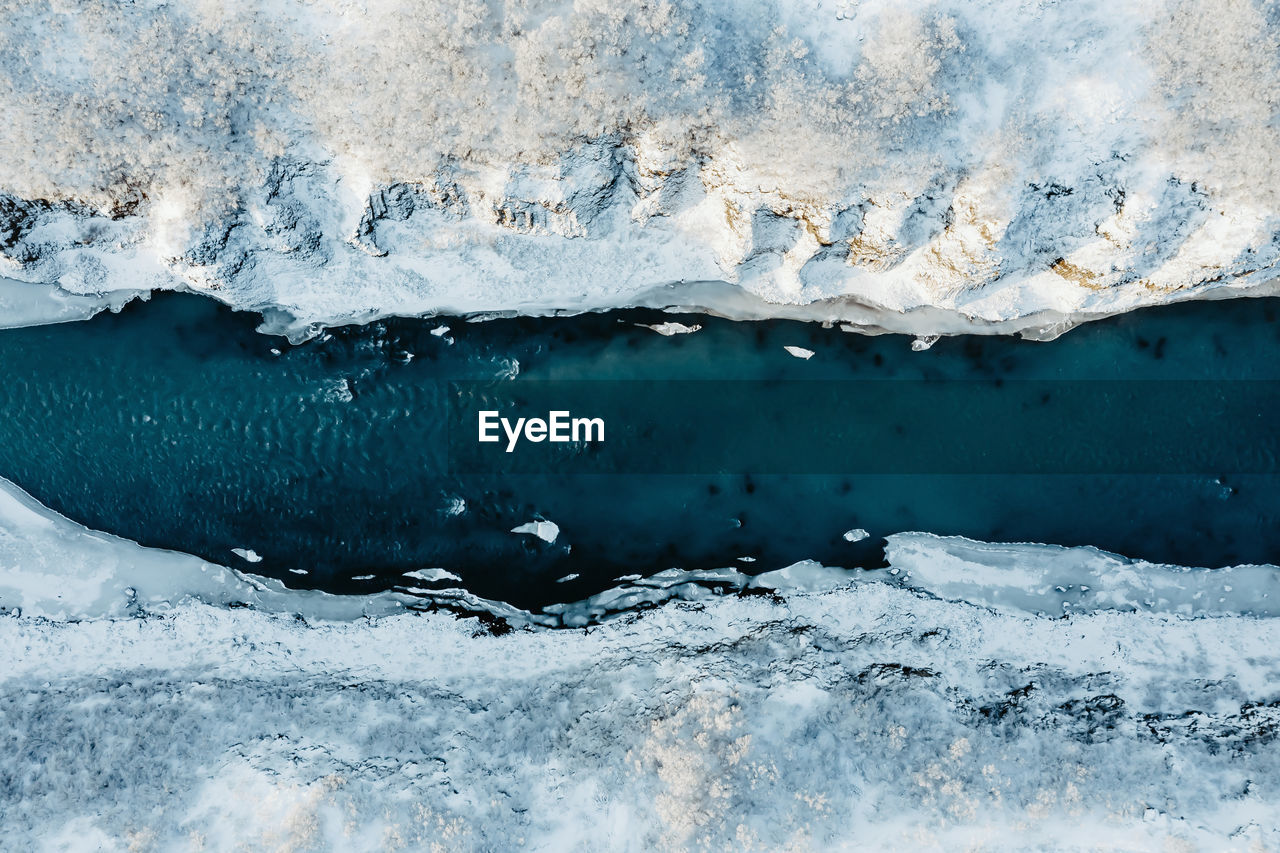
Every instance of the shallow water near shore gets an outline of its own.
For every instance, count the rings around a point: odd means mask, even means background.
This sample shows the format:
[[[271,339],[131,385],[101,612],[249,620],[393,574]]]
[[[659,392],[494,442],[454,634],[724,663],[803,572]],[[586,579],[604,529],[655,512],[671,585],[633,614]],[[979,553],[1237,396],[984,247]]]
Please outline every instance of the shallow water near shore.
[[[623,575],[728,566],[763,572],[805,558],[843,566],[880,565],[883,535],[911,529],[991,540],[1091,545],[1135,557],[1187,566],[1280,562],[1280,478],[1226,420],[1217,433],[1211,412],[1190,432],[1090,437],[1081,447],[1167,445],[1179,460],[1211,446],[1211,468],[1174,465],[1157,473],[992,473],[974,467],[913,472],[910,440],[886,445],[877,472],[808,473],[692,472],[697,466],[662,468],[631,456],[630,473],[458,473],[449,443],[452,381],[483,381],[500,390],[542,380],[751,380],[757,390],[760,419],[733,425],[738,434],[782,457],[806,444],[803,425],[768,434],[758,428],[801,381],[901,383],[897,387],[983,387],[964,418],[940,420],[996,458],[1027,450],[997,436],[1019,433],[1014,398],[1025,381],[1199,380],[1201,389],[1243,380],[1279,380],[1280,306],[1272,299],[1196,304],[1149,310],[1084,326],[1049,344],[983,336],[944,338],[920,353],[902,336],[869,337],[790,321],[742,323],[637,310],[559,318],[397,320],[339,329],[297,346],[254,330],[260,319],[191,295],[165,295],[89,321],[0,332],[0,473],[58,511],[87,526],[286,580],[289,584],[352,593],[423,582],[402,575],[423,568],[445,568],[473,593],[527,607],[584,597]],[[1143,424],[1143,412],[1177,405],[1180,385],[1139,382],[1111,422]],[[661,422],[706,431],[684,397],[673,393]],[[553,543],[511,529],[541,518],[559,525]],[[703,326],[697,333],[663,337],[645,326],[674,320]],[[1265,436],[1280,406],[1264,398],[1252,434]],[[616,453],[664,450],[634,437]],[[233,548],[253,549],[263,560],[248,564]],[[870,536],[852,543],[842,534],[858,527]],[[814,352],[807,360],[786,352],[788,345]]]

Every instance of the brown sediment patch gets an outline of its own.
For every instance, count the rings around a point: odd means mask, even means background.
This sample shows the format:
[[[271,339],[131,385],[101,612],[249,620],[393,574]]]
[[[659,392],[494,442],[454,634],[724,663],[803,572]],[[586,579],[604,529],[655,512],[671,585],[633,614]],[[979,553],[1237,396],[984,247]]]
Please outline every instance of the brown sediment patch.
[[[1098,274],[1092,271],[1072,263],[1063,258],[1059,258],[1051,265],[1050,269],[1061,277],[1088,289],[1095,290],[1104,290],[1107,286]]]

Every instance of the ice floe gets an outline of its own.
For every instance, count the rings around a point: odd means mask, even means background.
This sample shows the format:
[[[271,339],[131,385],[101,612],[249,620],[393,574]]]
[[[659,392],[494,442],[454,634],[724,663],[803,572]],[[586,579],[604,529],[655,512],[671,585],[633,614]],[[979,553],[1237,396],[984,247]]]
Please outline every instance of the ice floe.
[[[652,330],[663,336],[671,336],[695,333],[703,328],[700,324],[687,325],[679,322],[670,321],[658,324],[637,324],[638,326]]]
[[[404,576],[430,583],[435,583],[449,581],[456,581],[461,582],[462,578],[455,574],[444,569],[438,568],[431,568],[407,572]]]
[[[554,543],[560,533],[560,528],[553,522],[542,520],[536,520],[519,525],[512,529],[511,533],[532,535],[548,543]]]

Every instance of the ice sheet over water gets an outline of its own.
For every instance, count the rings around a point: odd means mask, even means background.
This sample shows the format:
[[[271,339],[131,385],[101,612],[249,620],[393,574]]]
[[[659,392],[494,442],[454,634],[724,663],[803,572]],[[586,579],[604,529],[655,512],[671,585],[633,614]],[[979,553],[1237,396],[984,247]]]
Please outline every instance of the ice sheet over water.
[[[1280,568],[1252,565],[1208,569],[1170,566],[1123,558],[1091,547],[1065,547],[1030,544],[990,544],[957,537],[943,537],[919,533],[906,533],[889,537],[886,556],[893,569],[901,572],[906,583],[947,599],[958,600],[1011,612],[1056,615],[1107,610],[1165,613],[1193,616],[1210,615],[1270,617],[1280,615]]]
[[[145,295],[145,291],[134,289],[115,290],[102,294],[80,294],[67,292],[56,286],[34,286],[29,283],[0,276],[0,328],[13,328],[88,319],[104,310],[118,311],[128,302]]]
[[[140,612],[161,613],[190,598],[212,606],[249,605],[267,611],[304,612],[314,618],[354,618],[361,615],[393,613],[401,607],[402,597],[392,593],[363,596],[335,596],[311,590],[289,590],[278,580],[247,575],[185,554],[139,546],[134,542],[88,529],[44,507],[11,483],[0,479],[0,608],[28,617],[63,620],[125,617]]]

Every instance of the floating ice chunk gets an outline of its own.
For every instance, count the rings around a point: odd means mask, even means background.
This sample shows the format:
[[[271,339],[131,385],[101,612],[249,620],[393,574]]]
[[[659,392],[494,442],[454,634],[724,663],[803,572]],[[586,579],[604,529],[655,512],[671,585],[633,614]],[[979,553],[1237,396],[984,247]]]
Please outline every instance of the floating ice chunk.
[[[512,529],[511,533],[528,534],[536,536],[548,543],[553,543],[557,538],[561,529],[553,522],[542,520],[536,520],[518,526]]]
[[[676,322],[665,322],[658,324],[635,324],[638,326],[650,329],[664,336],[671,336],[683,334],[691,334],[703,329],[700,324],[688,325]]]
[[[864,529],[856,528],[847,531],[843,534],[843,538],[849,542],[855,542],[862,541],[868,538],[870,534]]]
[[[443,337],[450,331],[450,327],[446,325],[441,325],[430,330],[430,334],[437,337]]]
[[[808,360],[816,354],[815,351],[796,346],[787,345],[783,347],[789,354],[799,359]]]
[[[301,575],[305,575],[309,574],[308,570],[294,568],[289,570],[292,573]]]
[[[455,497],[450,500],[444,511],[447,516],[454,517],[461,515],[466,511],[466,502],[463,498]]]
[[[571,573],[559,578],[554,582],[559,583],[563,583],[572,581],[577,579],[581,576],[577,573]]]
[[[756,561],[756,558],[748,556],[741,556],[736,558],[739,562],[751,563]]]
[[[922,335],[917,337],[912,341],[911,346],[912,351],[919,352],[927,350],[940,339],[940,335]]]
[[[232,553],[251,563],[256,563],[261,562],[263,558],[252,549],[240,548],[232,548]]]
[[[370,580],[374,579],[377,575],[369,574],[364,574],[351,577],[352,580],[361,581]]]
[[[438,568],[431,568],[417,570],[405,573],[406,577],[414,578],[425,582],[432,583],[447,581],[462,581],[461,577],[444,569]]]

